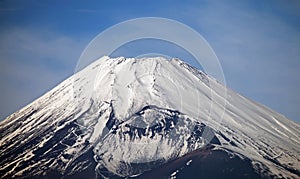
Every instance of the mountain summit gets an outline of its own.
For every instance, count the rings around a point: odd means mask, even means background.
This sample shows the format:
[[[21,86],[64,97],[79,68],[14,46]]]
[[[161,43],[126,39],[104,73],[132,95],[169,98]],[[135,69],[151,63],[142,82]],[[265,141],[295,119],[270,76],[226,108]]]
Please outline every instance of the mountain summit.
[[[208,75],[178,59],[168,60],[160,57],[138,59],[121,57],[117,58],[110,58],[106,56],[96,61],[67,79],[50,91],[30,104],[6,118],[0,125],[0,178],[86,178],[137,177],[144,178],[157,176],[160,178],[194,176],[189,172],[206,171],[198,174],[205,177],[215,176],[227,174],[232,177],[276,177],[295,178],[300,177],[300,126],[264,106],[250,100],[227,88]],[[209,166],[213,163],[211,172],[204,166]],[[224,164],[218,166],[218,162]]]

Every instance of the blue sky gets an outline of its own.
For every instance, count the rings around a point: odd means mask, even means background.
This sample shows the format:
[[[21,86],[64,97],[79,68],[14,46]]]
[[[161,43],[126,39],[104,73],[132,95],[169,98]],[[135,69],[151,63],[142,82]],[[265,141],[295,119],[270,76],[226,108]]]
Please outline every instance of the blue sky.
[[[173,19],[188,25],[200,33],[209,43],[218,57],[223,68],[227,84],[232,89],[281,113],[287,117],[300,123],[300,97],[299,93],[300,89],[300,1],[271,1],[267,0],[231,1],[204,1],[200,0],[194,1],[129,1],[108,1],[104,0],[98,1],[78,1],[70,0],[54,1],[46,0],[42,1],[34,0],[0,0],[0,120],[37,98],[58,84],[69,76],[73,74],[79,56],[89,42],[98,34],[107,28],[123,21],[140,17],[161,17]],[[117,51],[114,55],[133,56],[141,53],[154,52],[158,42],[134,42]],[[185,58],[190,58],[188,53],[177,50],[174,56]],[[161,46],[167,45],[162,42]]]

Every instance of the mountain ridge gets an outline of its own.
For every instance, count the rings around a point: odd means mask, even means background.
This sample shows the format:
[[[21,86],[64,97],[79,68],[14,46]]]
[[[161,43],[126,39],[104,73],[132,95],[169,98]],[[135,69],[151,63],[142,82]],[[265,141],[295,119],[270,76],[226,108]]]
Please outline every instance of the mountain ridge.
[[[81,158],[89,153],[93,155],[96,175],[104,177],[107,171],[118,176],[132,176],[150,170],[149,166],[134,170],[133,163],[144,161],[165,163],[174,158],[183,156],[194,150],[201,148],[216,139],[220,142],[213,143],[215,149],[222,150],[251,159],[253,165],[259,170],[266,168],[275,176],[292,177],[299,177],[300,155],[299,147],[300,143],[300,126],[264,106],[252,101],[225,87],[213,78],[178,59],[168,60],[160,57],[137,59],[120,57],[112,59],[106,56],[96,61],[67,79],[44,95],[27,106],[8,117],[0,123],[0,151],[0,172],[3,177],[30,176],[41,176],[54,169],[65,175],[71,175],[82,171],[94,165],[91,158]],[[144,152],[138,152],[142,145]]]

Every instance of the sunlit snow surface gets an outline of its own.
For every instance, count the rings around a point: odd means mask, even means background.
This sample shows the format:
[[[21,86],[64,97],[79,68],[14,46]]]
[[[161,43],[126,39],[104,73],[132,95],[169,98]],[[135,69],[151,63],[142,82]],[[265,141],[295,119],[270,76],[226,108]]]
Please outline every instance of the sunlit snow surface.
[[[273,175],[296,178],[300,176],[300,126],[281,115],[261,105],[247,99],[220,84],[214,79],[177,59],[168,60],[161,58],[127,59],[122,57],[112,59],[108,57],[103,57],[81,71],[75,74],[35,101],[10,116],[0,123],[0,178],[7,178],[21,176],[39,176],[54,171],[70,176],[91,167],[98,177],[110,176],[106,173],[118,176],[136,176],[150,169],[155,165],[160,165],[203,147],[212,142],[216,149],[227,151],[242,158],[249,158],[256,170],[262,172],[266,171]],[[173,178],[177,172],[169,174]],[[223,94],[227,89],[227,97]]]

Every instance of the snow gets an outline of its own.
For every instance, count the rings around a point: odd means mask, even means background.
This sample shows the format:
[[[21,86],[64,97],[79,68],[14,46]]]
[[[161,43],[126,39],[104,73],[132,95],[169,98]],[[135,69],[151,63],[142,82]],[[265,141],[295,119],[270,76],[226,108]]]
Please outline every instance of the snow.
[[[222,144],[216,148],[247,157],[256,163],[266,166],[273,174],[288,177],[298,177],[285,168],[289,162],[288,168],[300,171],[300,125],[262,105],[252,101],[225,87],[213,78],[177,59],[168,60],[161,57],[136,59],[123,57],[111,58],[104,56],[84,69],[75,74],[41,97],[10,116],[0,123],[0,131],[4,131],[0,139],[1,149],[0,157],[10,154],[10,150],[21,147],[39,137],[42,138],[33,145],[30,152],[23,151],[19,154],[14,154],[16,159],[6,163],[0,162],[0,171],[10,166],[14,166],[4,177],[14,173],[16,168],[21,165],[21,160],[29,160],[34,157],[36,152],[46,147],[56,134],[73,124],[64,137],[70,139],[74,136],[76,140],[71,144],[67,144],[59,140],[57,145],[62,144],[66,147],[56,158],[40,161],[40,165],[45,166],[61,167],[57,159],[62,160],[66,167],[79,156],[88,150],[91,146],[95,147],[94,152],[95,158],[102,156],[102,160],[98,161],[98,167],[106,166],[109,171],[121,175],[118,170],[122,162],[150,162],[160,159],[167,160],[184,155],[193,150],[203,147],[206,143],[202,140],[195,144],[193,148],[189,147],[187,140],[196,122],[203,123],[211,128]],[[156,118],[172,115],[167,109],[179,111],[180,120],[176,125],[172,123],[172,131],[167,135],[154,135],[150,127],[158,122]],[[145,128],[145,134],[133,142],[129,136],[122,133],[129,129],[126,125]],[[14,174],[18,175],[25,171],[35,171],[37,166],[31,165]],[[136,116],[137,112],[142,110],[146,106],[155,106],[150,110],[145,110],[141,116]],[[115,122],[110,128],[106,127],[111,117]],[[54,152],[56,144],[45,151]],[[70,159],[63,158],[63,154],[70,154]],[[134,135],[138,137],[138,132],[134,130]],[[267,158],[275,160],[276,164]],[[161,126],[166,125],[160,121]],[[85,145],[88,140],[89,146]],[[75,132],[80,129],[80,133]]]
[[[192,160],[189,160],[186,164],[188,167],[192,162]]]
[[[170,177],[172,179],[176,179],[176,176],[179,171],[180,170],[177,170],[171,174]]]
[[[113,107],[115,112],[116,118],[127,121],[126,119],[147,104],[155,105],[161,107],[177,110],[185,114],[194,119],[205,123],[217,131],[221,131],[232,141],[236,143],[239,147],[234,147],[231,145],[224,145],[223,149],[229,149],[235,151],[267,165],[275,174],[278,169],[263,158],[263,155],[271,155],[267,150],[262,154],[256,152],[260,147],[265,145],[259,140],[268,140],[272,141],[275,149],[282,150],[281,147],[285,150],[297,149],[299,145],[299,125],[292,122],[275,112],[267,108],[247,99],[233,91],[224,87],[215,80],[207,75],[203,76],[207,78],[200,78],[194,74],[189,66],[182,65],[182,62],[176,59],[170,60],[166,60],[161,58],[127,59],[121,57],[119,58],[102,60],[98,66],[110,66],[110,73],[106,72],[104,67],[98,70],[98,74],[105,74],[105,77],[97,74],[97,78],[95,80],[97,84],[94,88],[94,95],[99,99],[103,99],[109,94],[111,94]],[[138,146],[135,147],[132,143],[120,143],[125,146],[110,152],[124,160],[131,161],[138,160],[138,158],[147,159],[142,157],[145,153],[138,152]],[[151,147],[143,145],[144,149],[150,157],[154,155],[158,157],[171,156],[173,151],[168,143],[159,143],[153,139]],[[293,160],[295,167],[299,166],[299,162],[289,155],[284,155],[279,157],[282,161]],[[228,127],[234,132],[230,134],[226,133]],[[185,154],[188,151],[182,147],[183,151],[181,155]],[[136,157],[124,155],[134,153]],[[102,88],[108,84],[111,84],[108,88]],[[155,153],[158,147],[161,153]],[[228,96],[224,96],[224,91],[227,91]],[[298,151],[296,150],[292,152],[296,155]],[[101,126],[98,131],[102,130],[103,126]],[[226,111],[223,110],[226,103]],[[93,136],[99,135],[99,133],[95,133]],[[280,148],[276,146],[280,143]],[[104,89],[109,91],[102,92]],[[115,139],[109,139],[110,142]],[[279,123],[277,119],[281,119]],[[240,139],[239,143],[236,139]],[[145,143],[150,142],[145,140]]]

